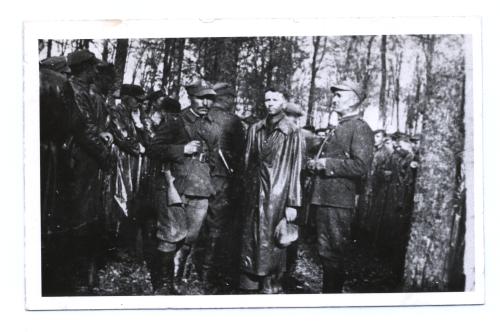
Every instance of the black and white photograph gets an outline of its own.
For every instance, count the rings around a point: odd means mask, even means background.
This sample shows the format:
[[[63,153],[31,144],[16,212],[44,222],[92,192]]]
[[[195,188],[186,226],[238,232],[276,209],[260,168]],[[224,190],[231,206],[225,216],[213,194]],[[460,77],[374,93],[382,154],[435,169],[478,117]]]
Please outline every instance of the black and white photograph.
[[[484,302],[481,196],[482,177],[476,161],[481,150],[475,133],[480,128],[480,101],[476,90],[478,58],[477,26],[474,21],[460,32],[389,32],[381,28],[366,32],[295,33],[244,33],[228,36],[191,34],[177,36],[133,33],[109,37],[77,33],[73,39],[61,34],[38,34],[28,28],[26,79],[30,81],[25,109],[26,161],[26,187],[32,199],[26,200],[27,302],[31,308],[92,308],[92,298],[99,308],[326,306],[336,305],[461,304]],[[72,306],[69,301],[86,300]]]

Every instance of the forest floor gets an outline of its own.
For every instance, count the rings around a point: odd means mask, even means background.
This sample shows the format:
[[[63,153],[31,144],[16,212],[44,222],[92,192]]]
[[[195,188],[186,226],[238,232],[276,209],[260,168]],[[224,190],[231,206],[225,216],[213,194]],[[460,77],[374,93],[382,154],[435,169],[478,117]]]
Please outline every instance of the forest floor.
[[[97,271],[98,279],[94,288],[90,290],[81,290],[74,295],[154,295],[150,272],[145,261],[137,258],[130,251],[120,250],[113,260],[107,262],[104,267]],[[398,281],[390,270],[388,262],[375,254],[373,249],[362,245],[357,241],[353,241],[347,259],[347,279],[343,289],[343,293],[375,293],[398,292]],[[301,293],[316,294],[321,293],[322,275],[319,259],[314,241],[310,237],[298,242],[298,252],[297,265],[292,275],[296,279],[303,285],[294,291],[285,291],[285,293]],[[204,294],[204,289],[195,268],[191,268],[191,272],[186,281],[186,293],[190,295]],[[215,294],[239,294],[238,290],[230,287],[223,287]],[[200,247],[200,252],[204,248]]]

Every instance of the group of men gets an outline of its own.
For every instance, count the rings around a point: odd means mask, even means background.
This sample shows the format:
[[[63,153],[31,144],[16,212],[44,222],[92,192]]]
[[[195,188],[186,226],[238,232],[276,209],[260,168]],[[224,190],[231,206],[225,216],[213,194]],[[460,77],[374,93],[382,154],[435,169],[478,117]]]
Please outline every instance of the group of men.
[[[341,293],[345,278],[346,251],[350,243],[357,201],[365,201],[365,215],[376,215],[378,200],[380,191],[387,191],[378,181],[380,171],[387,180],[388,164],[399,164],[388,151],[380,149],[379,132],[375,133],[375,160],[374,156],[374,134],[359,112],[366,95],[359,85],[349,81],[331,87],[333,110],[341,117],[338,126],[320,137],[300,128],[296,120],[303,114],[298,105],[291,103],[285,90],[269,87],[265,92],[266,117],[244,129],[244,123],[234,114],[236,93],[233,86],[223,82],[212,84],[201,80],[185,87],[191,104],[182,110],[179,102],[158,91],[147,95],[141,86],[130,84],[116,85],[114,65],[99,60],[88,50],[79,50],[68,55],[67,59],[58,57],[42,61],[40,69],[41,87],[40,93],[43,275],[42,289],[45,295],[71,295],[79,282],[85,281],[82,287],[91,287],[95,282],[96,270],[116,253],[116,247],[141,242],[148,262],[155,294],[186,294],[187,278],[193,265],[206,294],[226,293],[228,287],[246,293],[274,294],[283,292],[283,282],[291,273],[296,259],[297,225],[310,219],[308,211],[313,208],[318,250],[323,270],[323,293]],[[376,238],[382,241],[385,227],[380,220],[372,222],[377,225]],[[364,198],[356,200],[361,183],[367,183]],[[400,139],[399,150],[405,150],[404,140]],[[142,235],[142,241],[135,241],[136,234]]]

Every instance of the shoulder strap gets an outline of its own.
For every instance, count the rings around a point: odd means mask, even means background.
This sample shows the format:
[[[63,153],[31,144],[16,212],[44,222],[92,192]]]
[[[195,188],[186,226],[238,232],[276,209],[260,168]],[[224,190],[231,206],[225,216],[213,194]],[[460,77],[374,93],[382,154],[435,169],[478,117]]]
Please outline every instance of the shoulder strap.
[[[333,135],[334,131],[333,127],[325,136],[316,155],[315,156],[314,160],[318,160],[320,156],[324,149],[324,147],[329,138]]]

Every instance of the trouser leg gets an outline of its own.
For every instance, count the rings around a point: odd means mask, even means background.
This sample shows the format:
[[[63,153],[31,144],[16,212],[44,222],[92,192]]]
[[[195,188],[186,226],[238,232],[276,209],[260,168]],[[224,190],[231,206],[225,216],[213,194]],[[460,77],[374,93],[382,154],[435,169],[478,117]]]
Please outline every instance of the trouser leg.
[[[318,244],[319,254],[321,258],[323,269],[323,292],[328,293],[338,293],[342,292],[342,288],[345,281],[345,265],[344,263],[351,237],[352,210],[348,209],[322,206],[318,206],[316,213]]]

